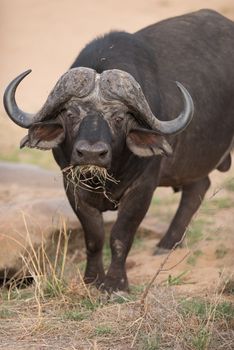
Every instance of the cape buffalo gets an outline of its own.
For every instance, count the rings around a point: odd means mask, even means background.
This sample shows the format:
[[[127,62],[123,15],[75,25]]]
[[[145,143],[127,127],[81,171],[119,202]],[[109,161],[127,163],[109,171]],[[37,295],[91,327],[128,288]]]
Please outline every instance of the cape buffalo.
[[[192,217],[199,207],[210,184],[209,173],[213,170],[227,171],[231,164],[231,152],[234,136],[234,25],[232,21],[213,11],[202,10],[196,12],[165,20],[145,28],[133,34],[122,32],[112,32],[89,43],[80,53],[71,68],[58,81],[40,111],[34,115],[27,114],[19,109],[15,100],[15,93],[18,85],[30,71],[24,72],[11,82],[5,91],[4,104],[9,117],[20,126],[29,129],[28,134],[21,142],[21,147],[25,146],[42,149],[52,149],[55,160],[63,171],[65,188],[69,202],[83,226],[87,250],[87,264],[84,278],[87,283],[92,282],[108,291],[128,289],[125,262],[137,229],[148,209],[156,186],[169,186],[182,192],[179,207],[166,234],[158,244],[158,249],[170,249],[180,240]],[[110,267],[105,274],[102,261],[102,251],[104,240],[102,211],[118,209],[118,217],[112,229],[110,241],[112,256]]]

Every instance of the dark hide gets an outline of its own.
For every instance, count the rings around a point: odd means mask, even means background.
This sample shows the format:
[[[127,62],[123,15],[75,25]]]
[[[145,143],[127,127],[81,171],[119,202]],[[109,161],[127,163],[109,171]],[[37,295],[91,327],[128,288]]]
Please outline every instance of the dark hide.
[[[70,163],[76,165],[76,164],[83,165],[90,165],[88,164],[96,165],[102,167],[109,168],[111,160],[111,135],[108,124],[100,114],[96,113],[95,114],[87,115],[81,122],[79,128],[79,132],[76,141],[74,145]]]
[[[75,158],[74,152],[80,152],[76,147],[83,132],[86,148],[99,142],[108,146],[108,162],[105,166],[114,177],[118,180],[118,184],[107,182],[107,192],[111,194],[112,202],[102,194],[79,190],[75,194],[73,186],[64,180],[68,198],[84,229],[87,249],[87,264],[85,274],[85,281],[101,285],[108,291],[128,289],[125,262],[137,229],[149,207],[154,190],[158,186],[170,186],[182,192],[180,205],[166,234],[158,244],[158,248],[171,249],[182,237],[193,215],[199,207],[210,183],[208,175],[211,171],[217,168],[221,171],[227,171],[231,164],[230,154],[234,136],[234,27],[233,22],[213,11],[204,10],[170,19],[152,25],[133,34],[122,32],[114,32],[94,40],[83,49],[71,67],[86,67],[94,69],[98,73],[112,69],[118,69],[130,73],[140,85],[153,113],[159,119],[164,121],[174,119],[180,112],[183,105],[174,81],[179,81],[187,88],[193,99],[195,110],[193,119],[189,126],[180,134],[168,136],[158,134],[144,127],[124,104],[113,105],[103,104],[95,106],[74,99],[69,102],[64,98],[64,107],[49,117],[53,119],[59,116],[61,123],[56,130],[52,127],[55,138],[53,148],[54,157],[62,169],[72,163],[83,164],[80,160]],[[104,272],[102,260],[102,251],[104,240],[103,211],[118,209],[118,216],[111,232],[110,242],[112,258],[108,272]],[[23,141],[30,146],[47,146],[51,140],[39,126],[32,126],[29,130],[29,140]],[[100,124],[100,115],[106,120]],[[101,127],[95,127],[94,118]],[[93,119],[87,119],[92,111]],[[87,120],[85,133],[83,127]]]

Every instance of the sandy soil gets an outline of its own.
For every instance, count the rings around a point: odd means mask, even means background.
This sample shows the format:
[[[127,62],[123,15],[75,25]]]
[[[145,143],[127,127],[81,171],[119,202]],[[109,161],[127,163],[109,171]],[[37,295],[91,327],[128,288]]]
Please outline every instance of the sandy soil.
[[[234,218],[233,212],[234,204],[234,192],[226,189],[226,185],[230,180],[234,185],[234,168],[232,171],[222,176],[217,172],[211,173],[211,178],[212,184],[201,207],[195,216],[187,231],[187,236],[184,241],[183,248],[179,248],[173,252],[157,278],[157,283],[168,284],[169,274],[176,279],[179,275],[178,288],[179,293],[192,295],[210,295],[227,279],[234,278],[234,234],[233,236]],[[149,282],[154,275],[165,258],[165,256],[156,255],[152,256],[155,249],[155,245],[165,232],[176,209],[180,195],[174,194],[169,190],[164,188],[156,190],[155,194],[158,204],[153,202],[143,224],[147,228],[153,228],[153,234],[145,235],[140,248],[130,254],[128,261],[129,266],[128,273],[131,283],[138,284]],[[234,300],[234,296],[228,296],[228,298]],[[157,239],[155,242],[155,229]]]

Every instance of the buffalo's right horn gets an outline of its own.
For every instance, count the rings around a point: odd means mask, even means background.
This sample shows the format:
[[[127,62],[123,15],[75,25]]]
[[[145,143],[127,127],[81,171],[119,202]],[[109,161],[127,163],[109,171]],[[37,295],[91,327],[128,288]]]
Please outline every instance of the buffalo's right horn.
[[[45,103],[39,112],[35,116],[36,121],[40,121],[52,118],[55,111],[58,111],[62,105],[74,97],[80,99],[82,99],[86,97],[92,92],[95,87],[96,81],[96,71],[92,69],[84,67],[80,67],[78,68],[74,68],[69,70],[64,74],[59,79],[50,93]]]
[[[21,74],[10,83],[6,89],[4,95],[4,104],[6,112],[13,121],[21,127],[28,128],[35,122],[53,118],[55,116],[54,112],[58,111],[62,104],[66,102],[73,97],[82,98],[88,96],[95,87],[95,82],[96,72],[92,69],[84,67],[78,67],[70,70],[63,75],[58,81],[52,90],[40,111],[34,115],[29,114],[24,112],[19,109],[16,103],[15,98],[16,89],[19,84],[32,70],[28,70]]]
[[[27,70],[15,78],[7,87],[4,94],[3,101],[5,109],[8,115],[14,122],[20,126],[25,128],[29,128],[32,124],[34,120],[34,116],[35,115],[26,113],[19,109],[16,102],[15,97],[16,90],[19,84],[31,71],[32,70]]]

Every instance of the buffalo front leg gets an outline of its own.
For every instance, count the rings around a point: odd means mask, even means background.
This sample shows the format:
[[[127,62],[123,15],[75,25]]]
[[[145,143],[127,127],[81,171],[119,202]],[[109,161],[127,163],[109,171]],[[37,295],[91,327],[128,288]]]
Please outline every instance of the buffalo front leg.
[[[84,233],[86,248],[87,260],[84,278],[85,283],[93,283],[97,286],[99,286],[103,283],[105,275],[103,266],[102,255],[102,251],[104,243],[104,236],[105,238],[103,218],[101,212],[95,208],[91,207],[80,199],[76,198],[76,194],[74,191],[72,186],[67,186],[65,181],[65,186],[67,194],[68,199],[73,209],[80,221],[83,229]]]
[[[128,192],[123,199],[120,205],[117,221],[114,225],[111,233],[110,242],[112,257],[111,263],[104,282],[104,289],[110,292],[120,290],[128,291],[128,282],[125,265],[127,256],[132,244],[136,230],[144,217],[149,207],[154,189],[152,188],[139,187]]]
[[[94,283],[98,287],[102,284],[104,280],[105,274],[103,266],[102,253],[104,241],[104,227],[102,215],[97,209],[85,205],[84,207],[77,209],[77,215],[83,227],[86,247],[87,260],[84,278],[85,283]]]
[[[67,182],[65,175],[64,178],[64,185],[69,202],[74,211],[81,223],[82,227],[84,231],[84,235],[86,247],[87,260],[84,278],[85,283],[93,283],[97,286],[100,286],[104,280],[105,274],[103,266],[102,253],[104,243],[105,235],[103,219],[101,212],[97,209],[89,205],[80,198],[79,194],[71,183]]]
[[[171,249],[178,242],[182,239],[183,235],[189,224],[195,212],[197,211],[201,204],[206,192],[210,185],[210,181],[208,177],[206,177],[189,185],[183,186],[182,190],[182,194],[179,206],[177,211],[173,219],[165,236],[159,242],[156,249],[155,254],[160,253],[162,248],[165,249]]]

